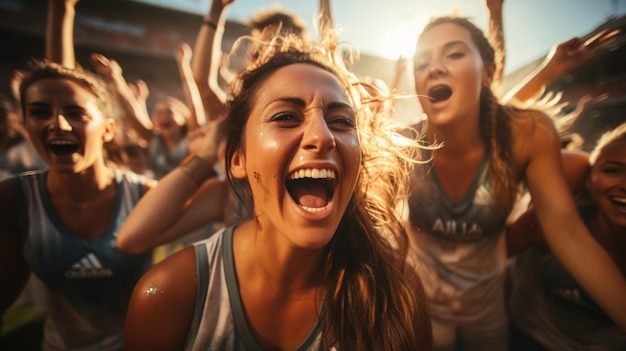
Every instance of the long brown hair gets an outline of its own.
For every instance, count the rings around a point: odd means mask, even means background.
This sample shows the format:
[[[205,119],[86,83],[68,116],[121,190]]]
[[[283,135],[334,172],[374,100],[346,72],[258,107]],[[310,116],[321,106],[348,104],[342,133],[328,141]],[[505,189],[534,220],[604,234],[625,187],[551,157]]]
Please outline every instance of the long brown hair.
[[[240,74],[231,91],[225,128],[227,142],[225,160],[228,165],[236,150],[241,147],[242,138],[257,90],[263,81],[277,70],[290,64],[305,63],[319,67],[333,74],[344,86],[355,108],[362,155],[361,171],[355,191],[335,235],[328,246],[326,277],[327,290],[320,318],[323,331],[323,349],[334,346],[341,350],[409,350],[430,349],[432,343],[429,317],[426,309],[425,296],[419,279],[414,271],[405,262],[408,250],[408,237],[395,206],[397,200],[406,195],[410,170],[420,146],[415,140],[402,137],[392,124],[382,97],[370,86],[365,87],[353,74],[344,69],[344,63],[335,61],[341,56],[336,53],[338,46],[333,33],[327,28],[319,44],[307,43],[294,36],[275,39],[262,47],[255,62]],[[244,202],[252,203],[248,182],[238,182],[227,169],[227,178]]]

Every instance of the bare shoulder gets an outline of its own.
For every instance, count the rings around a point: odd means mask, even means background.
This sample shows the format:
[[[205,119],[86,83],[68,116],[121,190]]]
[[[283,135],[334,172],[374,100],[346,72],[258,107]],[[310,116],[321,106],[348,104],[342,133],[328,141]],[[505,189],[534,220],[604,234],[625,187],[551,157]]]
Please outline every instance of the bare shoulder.
[[[589,158],[589,154],[583,151],[569,150],[562,150],[561,154],[563,167],[567,182],[573,192],[577,193],[583,190],[585,181],[591,169]]]
[[[545,113],[538,110],[532,110],[515,110],[512,115],[511,124],[513,135],[517,136],[530,137],[532,138],[537,133],[546,133],[551,136],[558,136],[553,119]]]
[[[145,273],[135,286],[131,299],[127,315],[125,330],[126,338],[126,350],[142,350],[149,349],[153,350],[182,349],[192,321],[195,305],[197,280],[196,257],[194,247],[189,247],[176,253],[157,264]]]
[[[525,168],[525,165],[534,157],[549,150],[554,151],[560,150],[560,138],[555,126],[554,122],[549,116],[542,112],[537,110],[516,110],[513,114],[511,121],[511,132],[513,136],[513,153],[521,169]]]

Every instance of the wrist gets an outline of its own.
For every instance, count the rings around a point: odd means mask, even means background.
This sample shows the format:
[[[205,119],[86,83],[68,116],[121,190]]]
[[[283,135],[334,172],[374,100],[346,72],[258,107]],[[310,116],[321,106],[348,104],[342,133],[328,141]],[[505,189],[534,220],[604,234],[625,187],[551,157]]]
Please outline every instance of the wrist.
[[[202,25],[210,28],[214,30],[217,30],[218,26],[218,22],[210,19],[205,19],[202,21]]]
[[[208,179],[212,178],[217,177],[217,173],[214,169],[213,164],[205,159],[199,156],[194,154],[190,154],[181,162],[178,168],[194,182],[198,187]]]

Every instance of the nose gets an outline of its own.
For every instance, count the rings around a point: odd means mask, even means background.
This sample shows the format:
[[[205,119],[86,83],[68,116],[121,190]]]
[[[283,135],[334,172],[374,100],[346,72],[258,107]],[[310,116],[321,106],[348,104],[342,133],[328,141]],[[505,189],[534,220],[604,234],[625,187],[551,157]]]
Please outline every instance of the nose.
[[[71,131],[72,127],[68,120],[64,115],[62,112],[57,112],[53,118],[52,117],[51,122],[49,128],[54,130],[65,131]]]
[[[335,138],[326,121],[322,113],[317,114],[308,118],[304,132],[302,144],[303,148],[310,151],[321,152],[327,152],[334,149],[336,146]]]
[[[430,76],[436,76],[441,74],[445,72],[447,70],[446,69],[441,60],[437,59],[432,59],[430,63],[429,62],[428,72]]]

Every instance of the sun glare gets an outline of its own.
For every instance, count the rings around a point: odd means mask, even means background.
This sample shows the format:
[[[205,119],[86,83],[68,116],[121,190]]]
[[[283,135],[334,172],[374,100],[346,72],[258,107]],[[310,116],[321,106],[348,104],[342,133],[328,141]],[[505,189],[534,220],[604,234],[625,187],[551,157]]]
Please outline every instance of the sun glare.
[[[387,28],[383,35],[382,39],[381,48],[376,52],[380,52],[384,58],[396,60],[401,57],[408,58],[412,57],[414,53],[417,37],[427,23],[429,18],[425,16],[415,16],[410,21],[399,23],[395,26]]]

